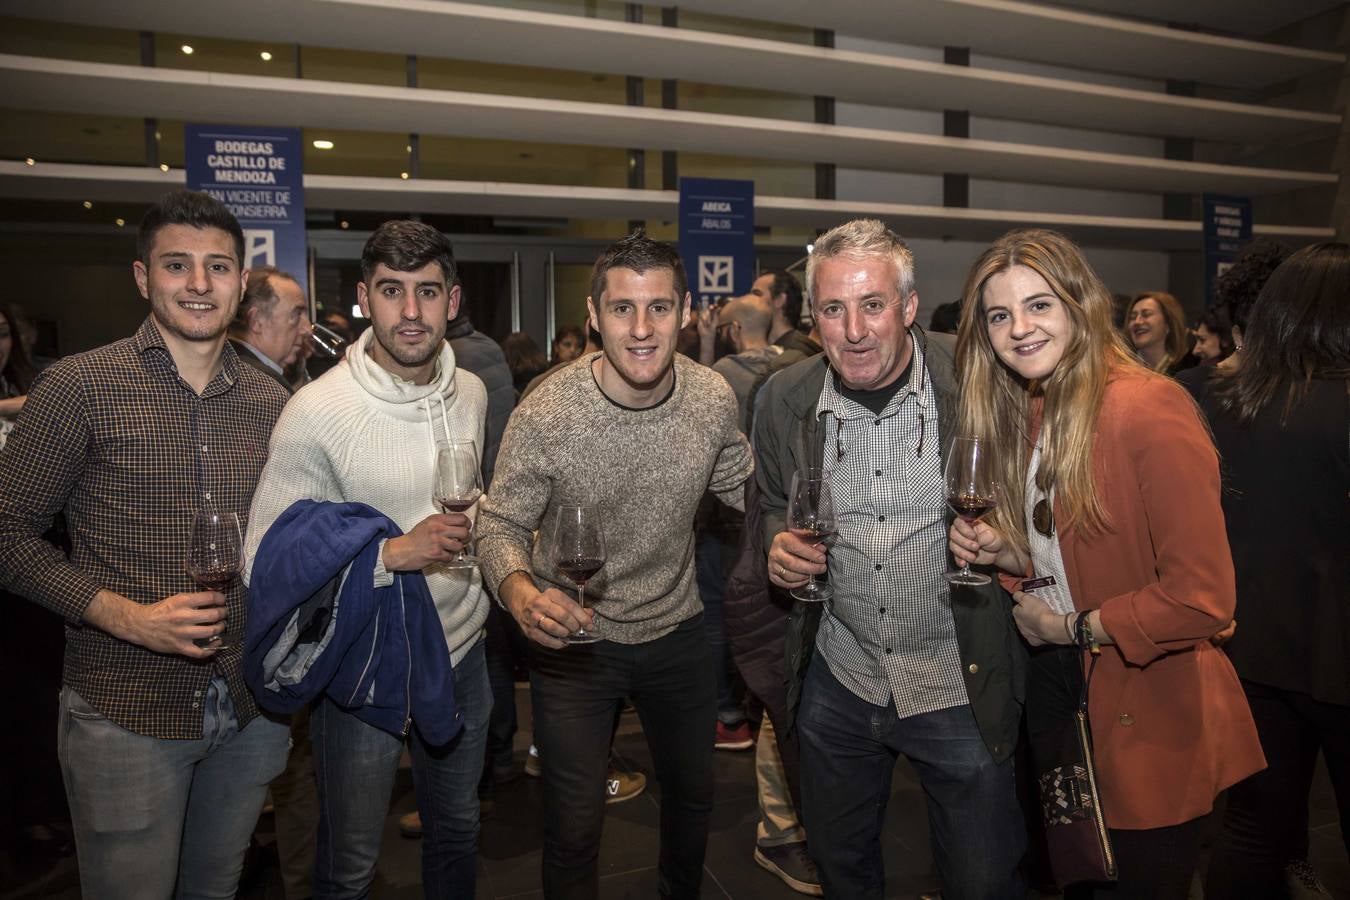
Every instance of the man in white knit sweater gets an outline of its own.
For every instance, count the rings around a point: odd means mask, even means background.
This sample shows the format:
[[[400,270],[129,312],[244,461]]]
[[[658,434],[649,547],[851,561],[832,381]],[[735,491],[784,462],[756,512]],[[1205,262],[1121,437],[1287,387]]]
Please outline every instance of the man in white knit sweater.
[[[623,697],[630,697],[643,723],[661,790],[660,892],[673,897],[699,895],[713,788],[711,761],[716,704],[712,664],[694,573],[693,516],[706,489],[739,508],[753,464],[747,441],[737,428],[737,402],[724,378],[674,353],[678,334],[690,316],[684,269],[674,248],[636,234],[606,249],[595,265],[588,304],[591,325],[603,335],[604,351],[585,355],[541,384],[516,410],[504,435],[490,496],[484,503],[478,546],[485,579],[532,642],[531,683],[535,738],[541,752],[545,801],[544,896],[594,898],[598,892],[598,855],[604,807],[603,793],[613,718]],[[555,558],[553,532],[557,509],[563,504],[590,504],[602,517],[607,555],[603,566],[587,585],[587,609],[577,604]],[[597,643],[569,647],[565,638],[582,626],[600,637]]]
[[[379,227],[364,246],[358,302],[372,324],[337,366],[297,393],[286,407],[272,436],[270,456],[253,502],[247,541],[250,564],[269,526],[297,499],[365,503],[394,520],[405,533],[384,543],[374,575],[375,586],[392,583],[394,572],[422,571],[434,600],[454,667],[454,705],[463,718],[463,730],[446,746],[428,746],[414,727],[410,739],[414,780],[424,826],[423,885],[427,897],[474,897],[478,825],[477,787],[482,768],[491,702],[482,638],[488,602],[477,569],[445,566],[469,541],[471,522],[465,514],[440,514],[433,505],[433,471],[437,444],[470,439],[482,448],[487,394],[480,378],[459,368],[444,336],[448,319],[454,316],[461,300],[450,243],[436,230],[418,222],[392,221]],[[315,898],[365,897],[370,890],[403,739],[362,722],[325,697],[314,708],[311,728],[321,805],[315,885]]]

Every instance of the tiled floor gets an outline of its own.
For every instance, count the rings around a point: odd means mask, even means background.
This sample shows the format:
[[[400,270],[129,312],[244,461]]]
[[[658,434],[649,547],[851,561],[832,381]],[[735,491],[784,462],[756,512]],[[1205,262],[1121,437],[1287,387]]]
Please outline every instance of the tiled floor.
[[[789,900],[801,897],[752,862],[757,811],[752,752],[732,753],[715,754],[716,801],[705,866],[704,897],[714,900]],[[484,820],[480,853],[478,898],[539,898],[540,891],[541,789],[536,779],[524,777],[499,789]],[[602,898],[656,897],[658,804],[654,783],[642,796],[609,807],[600,857]],[[887,898],[911,898],[938,885],[929,854],[923,795],[909,767],[903,761],[896,769],[883,846],[887,875]],[[396,818],[415,806],[410,774],[406,768],[400,772],[383,844],[374,896],[394,900],[420,898],[420,843],[399,837]],[[1350,867],[1341,842],[1336,810],[1324,769],[1319,769],[1311,804],[1311,860],[1335,898],[1350,900]],[[75,900],[79,895],[72,860],[40,879],[23,885],[0,885],[0,900],[35,897]],[[623,765],[652,774],[650,759],[636,716],[624,715],[615,748]],[[240,896],[249,900],[284,900],[276,867],[268,864]],[[518,690],[523,731],[516,737],[520,762],[529,743],[528,690]],[[271,841],[269,816],[260,823],[260,839]],[[1197,885],[1191,896],[1202,897]]]

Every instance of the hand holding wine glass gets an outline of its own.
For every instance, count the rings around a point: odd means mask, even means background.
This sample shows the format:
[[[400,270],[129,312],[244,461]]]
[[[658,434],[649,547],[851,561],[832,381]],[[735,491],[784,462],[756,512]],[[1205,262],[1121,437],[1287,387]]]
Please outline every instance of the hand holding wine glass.
[[[996,507],[998,502],[999,487],[988,447],[976,436],[956,436],[953,441],[946,463],[945,476],[949,506],[959,518],[972,526]],[[947,572],[945,577],[952,584],[977,586],[990,583],[990,578],[984,574],[972,572],[967,560],[959,571]]]
[[[475,444],[470,441],[452,443],[439,449],[435,460],[434,501],[444,513],[466,513],[482,496],[482,485],[478,457]],[[454,559],[444,565],[454,568],[470,568],[478,564],[477,557],[464,553],[462,549]]]
[[[818,468],[808,468],[795,473],[787,513],[788,532],[810,544],[819,546],[836,533],[837,522],[827,473]],[[833,587],[826,582],[819,582],[813,574],[809,582],[789,592],[795,599],[811,602],[821,602],[833,597]]]
[[[242,529],[237,515],[231,512],[224,512],[211,505],[206,505],[195,511],[190,528],[189,544],[184,563],[185,570],[203,590],[226,594],[242,569]],[[195,639],[194,643],[201,648],[214,650],[227,649],[235,642],[235,637],[230,635],[227,618],[227,632],[212,637]]]
[[[578,587],[578,605],[585,607],[584,589],[586,584],[605,563],[606,555],[603,530],[598,509],[588,506],[564,505],[557,508],[553,539],[553,560],[558,570]],[[582,627],[569,634],[566,639],[569,644],[591,643],[601,639],[593,631]]]

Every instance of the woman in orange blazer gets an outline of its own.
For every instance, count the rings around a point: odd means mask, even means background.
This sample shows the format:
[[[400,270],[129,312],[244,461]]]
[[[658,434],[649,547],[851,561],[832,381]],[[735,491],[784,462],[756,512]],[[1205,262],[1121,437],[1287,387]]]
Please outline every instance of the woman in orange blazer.
[[[1258,739],[1237,675],[1216,643],[1232,621],[1235,603],[1234,574],[1221,511],[1218,458],[1195,405],[1179,385],[1139,364],[1112,325],[1112,299],[1076,246],[1061,234],[1042,230],[1018,230],[1003,236],[978,259],[967,281],[956,354],[962,385],[960,433],[980,437],[992,452],[1001,483],[999,506],[976,525],[956,519],[949,538],[955,560],[999,567],[1015,601],[1014,619],[1033,650],[1027,689],[1027,717],[1032,738],[1072,716],[1082,682],[1087,644],[1102,646],[1090,686],[1089,710],[1102,806],[1115,851],[1119,880],[1102,897],[1186,898],[1199,845],[1199,823],[1221,790],[1265,766]],[[1050,575],[1056,583],[1027,592],[1018,589],[1023,577]]]

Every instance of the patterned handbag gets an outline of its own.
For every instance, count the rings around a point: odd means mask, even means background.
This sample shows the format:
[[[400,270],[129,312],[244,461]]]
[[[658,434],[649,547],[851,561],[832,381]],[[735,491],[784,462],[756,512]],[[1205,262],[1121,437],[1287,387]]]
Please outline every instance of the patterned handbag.
[[[1111,882],[1116,879],[1116,863],[1100,802],[1088,715],[1088,688],[1098,657],[1092,654],[1074,717],[1052,732],[1038,736],[1034,752],[1040,770],[1039,787],[1049,857],[1056,881],[1061,887],[1081,881]]]

